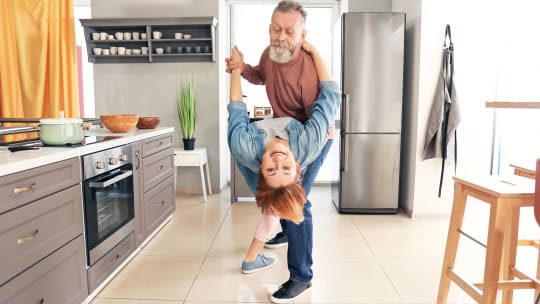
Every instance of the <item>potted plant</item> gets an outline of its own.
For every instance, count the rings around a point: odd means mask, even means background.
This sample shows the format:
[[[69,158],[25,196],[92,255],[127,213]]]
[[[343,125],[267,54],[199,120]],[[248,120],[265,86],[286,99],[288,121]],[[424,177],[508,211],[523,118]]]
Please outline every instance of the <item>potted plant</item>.
[[[193,83],[191,80],[182,80],[181,82],[177,108],[183,139],[184,146],[184,150],[194,150],[195,140],[196,110],[196,98]]]

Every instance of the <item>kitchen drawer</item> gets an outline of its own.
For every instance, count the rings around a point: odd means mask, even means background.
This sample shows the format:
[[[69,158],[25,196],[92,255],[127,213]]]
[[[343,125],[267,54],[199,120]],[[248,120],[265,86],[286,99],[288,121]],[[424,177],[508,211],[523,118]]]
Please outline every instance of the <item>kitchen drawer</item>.
[[[73,304],[80,304],[88,295],[87,281],[85,264],[85,249],[82,235],[19,275],[1,287],[0,288],[0,304],[52,303]]]
[[[18,273],[42,259],[71,240],[82,234],[83,230],[81,185],[77,185],[70,188],[21,207],[7,213],[0,215],[0,270],[0,285]]]
[[[79,183],[81,180],[81,166],[78,157],[67,160],[5,176],[0,179],[0,214],[29,202]]]
[[[143,140],[143,158],[144,158],[150,155],[168,148],[173,147],[173,133],[169,133],[167,134],[158,136]]]
[[[148,237],[175,209],[175,196],[174,177],[172,176],[148,192],[144,194],[146,234]]]
[[[170,176],[173,176],[174,148],[172,147],[166,150],[165,150],[143,159],[143,191],[146,192],[154,187]]]
[[[90,293],[94,290],[117,268],[135,249],[135,234],[132,232],[127,236],[96,263],[88,269],[88,284]]]

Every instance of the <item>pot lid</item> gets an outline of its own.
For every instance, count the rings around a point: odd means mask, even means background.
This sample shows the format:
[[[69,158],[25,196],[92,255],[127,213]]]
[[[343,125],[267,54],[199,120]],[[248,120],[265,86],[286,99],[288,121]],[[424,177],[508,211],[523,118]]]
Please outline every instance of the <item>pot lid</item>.
[[[82,124],[83,120],[78,118],[44,118],[39,120],[40,124]]]

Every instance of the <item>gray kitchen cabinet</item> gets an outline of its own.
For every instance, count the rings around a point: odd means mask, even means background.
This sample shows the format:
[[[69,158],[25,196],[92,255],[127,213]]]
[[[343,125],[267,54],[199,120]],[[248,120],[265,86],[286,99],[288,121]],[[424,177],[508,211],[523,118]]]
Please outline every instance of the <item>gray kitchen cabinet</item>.
[[[48,255],[71,240],[82,234],[83,228],[81,193],[81,186],[79,184],[17,209],[0,215],[0,261],[0,285],[30,266]]]
[[[81,166],[78,158],[74,158],[68,160],[59,162],[9,175],[5,176],[0,179],[0,214],[12,209],[68,187],[81,182]]]
[[[136,248],[142,244],[146,237],[145,233],[143,196],[142,173],[143,168],[142,165],[142,142],[139,141],[132,143],[133,174],[134,190],[134,206],[135,228],[135,240]]]
[[[82,234],[70,242],[0,287],[0,304],[27,303],[47,303],[80,304],[88,295],[86,270],[85,267],[85,248]]]
[[[85,250],[83,239],[83,208],[81,184],[81,168],[79,157],[4,176],[0,182],[0,243],[3,244],[0,248],[0,303],[80,303],[88,294],[86,273]]]
[[[204,17],[154,18],[105,18],[79,19],[84,29],[89,62],[96,63],[148,63],[171,62],[214,62],[216,58],[216,47],[215,36],[217,21],[214,16]],[[122,48],[129,53],[120,54],[118,48]],[[100,54],[94,52],[95,48],[102,49]],[[108,54],[104,54],[103,50],[109,50]],[[158,53],[157,49],[161,49],[162,53]],[[186,35],[191,35],[188,40]]]
[[[175,208],[174,162],[173,132],[164,135],[158,136],[143,140],[142,145],[142,175],[141,186],[143,194],[144,223],[145,227],[146,237],[150,236],[155,230],[168,216],[174,212]]]
[[[96,289],[124,260],[128,258],[131,253],[136,249],[135,236],[133,232],[132,232],[121,241],[95,264],[88,270],[88,287],[90,293]]]

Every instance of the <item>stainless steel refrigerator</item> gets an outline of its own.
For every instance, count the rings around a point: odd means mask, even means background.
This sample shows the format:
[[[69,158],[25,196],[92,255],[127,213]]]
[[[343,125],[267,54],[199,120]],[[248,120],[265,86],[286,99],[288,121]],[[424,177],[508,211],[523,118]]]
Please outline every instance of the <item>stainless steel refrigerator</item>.
[[[332,198],[339,212],[346,213],[397,213],[398,206],[401,134],[402,121],[405,13],[389,13],[353,12],[342,14],[342,88],[343,98],[341,110],[340,153],[339,181],[332,183]]]

